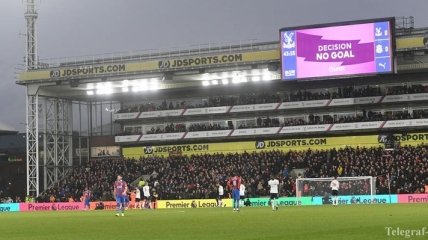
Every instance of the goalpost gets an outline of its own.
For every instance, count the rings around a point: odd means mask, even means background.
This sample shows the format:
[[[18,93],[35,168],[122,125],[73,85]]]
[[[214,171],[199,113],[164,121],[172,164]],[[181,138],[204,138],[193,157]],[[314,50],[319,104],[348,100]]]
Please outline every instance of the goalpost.
[[[362,176],[358,177],[338,177],[337,179],[340,185],[339,192],[339,196],[347,196],[364,195],[368,195],[371,200],[371,203],[373,203],[374,196],[376,193],[376,177],[368,176]],[[331,195],[331,191],[330,184],[334,178],[296,178],[296,197],[299,202],[301,197],[321,197],[324,199],[330,199]]]

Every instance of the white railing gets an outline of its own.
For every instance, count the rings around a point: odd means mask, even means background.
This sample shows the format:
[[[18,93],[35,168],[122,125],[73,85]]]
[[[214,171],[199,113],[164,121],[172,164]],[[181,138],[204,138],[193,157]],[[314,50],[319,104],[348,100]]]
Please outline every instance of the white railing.
[[[124,52],[111,53],[87,56],[80,56],[61,58],[57,58],[39,59],[40,64],[38,68],[45,68],[66,67],[87,65],[94,64],[103,64],[116,63],[145,60],[167,58],[187,56],[196,56],[206,54],[235,52],[240,51],[265,50],[278,48],[278,42],[266,42],[258,43],[254,40],[249,40],[245,41],[242,41],[238,43],[212,43],[193,45],[184,48],[154,49],[141,50]]]

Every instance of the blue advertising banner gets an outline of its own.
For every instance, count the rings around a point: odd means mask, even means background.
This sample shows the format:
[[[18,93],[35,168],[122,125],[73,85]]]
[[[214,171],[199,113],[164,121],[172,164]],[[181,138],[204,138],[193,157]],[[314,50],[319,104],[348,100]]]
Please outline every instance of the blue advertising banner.
[[[340,196],[338,197],[338,201],[339,205],[343,205],[362,204],[393,204],[398,203],[398,196],[396,195],[373,195],[373,199],[370,195],[353,195],[349,196]],[[332,204],[332,200],[331,197],[324,197],[326,198],[322,198],[323,205],[324,204]]]
[[[277,203],[281,206],[293,206],[318,205],[322,205],[323,203],[322,198],[320,197],[299,197],[301,198],[293,197],[282,197],[278,198]],[[247,198],[250,202],[250,206],[254,207],[265,206],[269,206],[270,204],[270,199],[268,198]],[[247,199],[243,200],[246,201]]]
[[[19,210],[19,204],[17,203],[7,203],[3,204],[0,204],[0,213],[5,212],[18,212]]]

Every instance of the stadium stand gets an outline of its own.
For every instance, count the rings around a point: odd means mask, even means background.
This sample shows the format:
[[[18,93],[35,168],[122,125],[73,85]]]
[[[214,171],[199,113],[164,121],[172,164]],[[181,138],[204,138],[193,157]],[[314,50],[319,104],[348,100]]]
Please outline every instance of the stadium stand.
[[[312,125],[343,123],[362,122],[396,120],[415,119],[428,118],[428,110],[413,110],[412,114],[408,110],[398,111],[387,111],[383,113],[381,112],[364,109],[360,111],[347,114],[342,114],[342,116],[336,116],[328,114],[313,114],[290,117],[288,116],[277,116],[279,115],[254,118],[253,124],[247,124],[244,122],[236,126],[232,123],[222,126],[216,123],[209,123],[205,122],[189,124],[189,127],[186,127],[186,123],[168,123],[164,126],[159,126],[153,127],[145,133],[140,129],[133,131],[125,131],[116,135],[120,136],[131,135],[144,133],[145,134],[173,133],[180,132],[186,132],[209,131],[233,129],[241,129],[289,126]],[[225,124],[228,120],[222,120]]]
[[[249,93],[244,95],[234,96],[218,96],[210,97],[207,99],[193,99],[192,103],[199,100],[199,104],[193,104],[189,101],[181,100],[164,100],[158,104],[153,102],[140,104],[132,106],[128,106],[118,111],[118,113],[141,112],[181,109],[225,106],[257,104],[269,103],[302,101],[331,99],[364,97],[394,95],[420,93],[424,93],[428,92],[428,87],[420,84],[416,84],[409,86],[393,86],[382,88],[378,86],[353,86],[338,88],[330,90],[325,90],[318,89],[309,91],[307,90],[301,90],[294,92],[281,92],[273,94],[265,93],[258,94],[254,93]]]
[[[100,200],[108,200],[112,199],[112,184],[118,174],[122,174],[125,179],[135,179],[141,175],[141,167],[140,162],[131,160],[124,160],[120,158],[110,158],[106,159],[94,159],[82,166],[74,168],[68,177],[59,182],[53,187],[47,190],[36,199],[39,202],[69,201],[70,197],[76,201],[79,201],[86,186],[90,187],[93,195],[93,199]]]
[[[268,192],[267,181],[271,174],[279,174],[282,182],[281,195],[286,196],[295,196],[295,181],[291,174],[292,169],[305,169],[305,177],[358,176],[377,176],[377,194],[385,194],[389,192],[387,175],[390,174],[390,181],[391,193],[423,193],[428,181],[428,171],[427,144],[418,146],[403,146],[393,151],[388,151],[381,148],[355,148],[347,147],[342,149],[294,151],[285,152],[281,151],[270,151],[235,154],[223,154],[159,157],[148,157],[137,160],[133,159],[103,159],[93,160],[81,167],[76,167],[69,176],[54,187],[48,190],[36,200],[41,201],[67,201],[70,197],[76,200],[80,198],[85,187],[88,186],[93,192],[93,200],[112,200],[112,184],[117,174],[123,174],[128,183],[133,181],[143,174],[152,175],[148,183],[158,192],[161,199],[214,198],[216,193],[216,182],[224,184],[227,178],[236,173],[240,174],[244,179],[249,196],[266,196]]]

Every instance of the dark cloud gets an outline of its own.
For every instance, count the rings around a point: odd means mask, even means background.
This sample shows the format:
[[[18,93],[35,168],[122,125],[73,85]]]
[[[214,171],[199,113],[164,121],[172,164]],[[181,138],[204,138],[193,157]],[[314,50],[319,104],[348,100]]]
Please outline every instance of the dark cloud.
[[[113,52],[178,47],[185,47],[202,43],[215,43],[238,42],[253,39],[261,41],[276,40],[278,29],[282,27],[320,23],[392,16],[415,16],[416,26],[423,27],[428,26],[427,0],[404,1],[400,0],[304,0],[296,1],[274,0],[220,0],[212,1],[190,0],[124,0],[120,1],[92,0],[38,0],[39,15],[38,28],[40,58],[51,58],[81,55],[89,55]],[[13,0],[1,0],[0,5],[0,28],[1,34],[0,53],[0,87],[1,115],[0,120],[9,123],[22,130],[23,126],[18,123],[25,121],[25,89],[14,84],[15,67],[22,62],[24,51],[24,39],[18,35],[25,32],[24,10],[23,1]]]

